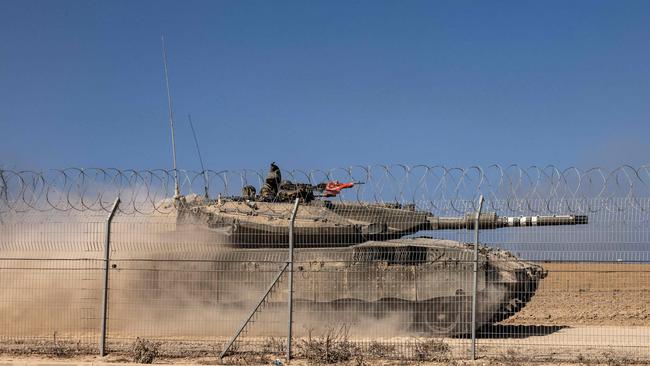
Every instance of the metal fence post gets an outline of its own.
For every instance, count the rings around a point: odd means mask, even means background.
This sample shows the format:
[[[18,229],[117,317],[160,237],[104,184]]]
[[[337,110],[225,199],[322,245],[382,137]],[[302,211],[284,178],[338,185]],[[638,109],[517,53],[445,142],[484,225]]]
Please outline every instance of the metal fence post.
[[[102,301],[101,318],[100,352],[100,356],[105,356],[106,354],[105,346],[106,344],[107,322],[108,292],[110,262],[110,240],[111,224],[114,216],[120,203],[120,199],[117,198],[106,221],[104,251],[104,264],[103,287]]]
[[[292,341],[293,295],[293,268],[294,246],[294,227],[295,219],[299,204],[299,198],[296,198],[291,215],[289,226],[289,255],[288,264],[289,268],[288,277],[288,328],[287,351],[287,360],[290,360],[292,356]]]
[[[479,198],[479,206],[475,216],[474,229],[475,233],[474,242],[473,274],[472,304],[472,310],[471,323],[472,331],[471,338],[472,336],[471,349],[471,359],[476,360],[476,326],[477,304],[478,273],[478,257],[479,237],[480,217],[484,200],[482,194]]]

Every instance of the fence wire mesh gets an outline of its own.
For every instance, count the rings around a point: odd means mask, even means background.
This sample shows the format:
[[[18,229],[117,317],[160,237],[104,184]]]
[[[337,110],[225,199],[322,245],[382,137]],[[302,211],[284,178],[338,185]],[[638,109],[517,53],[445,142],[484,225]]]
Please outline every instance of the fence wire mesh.
[[[650,359],[650,198],[647,167],[622,167],[615,170],[499,167],[463,169],[394,166],[303,172],[280,172],[293,183],[278,181],[270,195],[267,178],[254,171],[183,173],[182,197],[173,199],[172,171],[66,170],[43,172],[0,171],[0,344],[6,352],[97,352],[101,335],[105,235],[108,212],[118,196],[122,201],[111,224],[106,346],[110,352],[125,352],[138,337],[161,342],[161,354],[172,357],[217,356],[261,299],[261,303],[230,352],[280,354],[286,351],[288,307],[288,229],[293,197],[301,200],[294,227],[296,249],[293,265],[293,342],[298,357],[317,357],[326,343],[337,345],[340,358],[361,354],[372,357],[444,360],[470,357],[472,327],[477,330],[478,356],[514,359],[578,359],[589,358]],[[355,186],[329,198],[321,182],[354,181]],[[478,224],[480,244],[477,257],[473,256],[479,193],[487,197]],[[203,191],[202,185],[209,185],[209,199],[190,193]],[[476,321],[472,323],[472,297],[477,296]],[[275,278],[279,279],[267,297],[263,296]],[[475,260],[477,291],[473,292]]]

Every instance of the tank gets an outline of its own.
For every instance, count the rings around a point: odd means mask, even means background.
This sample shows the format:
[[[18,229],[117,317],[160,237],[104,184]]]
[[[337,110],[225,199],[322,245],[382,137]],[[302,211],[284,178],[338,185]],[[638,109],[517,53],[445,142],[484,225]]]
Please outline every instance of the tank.
[[[296,200],[299,204],[294,223],[294,271],[300,279],[294,288],[296,304],[310,307],[369,311],[380,317],[395,312],[407,313],[409,319],[403,326],[437,336],[461,336],[471,333],[471,318],[474,256],[474,244],[429,237],[412,237],[417,233],[440,230],[469,230],[476,225],[475,212],[457,217],[440,217],[418,209],[413,205],[348,202],[330,199],[345,189],[360,183],[329,182],[315,185],[282,181],[279,168],[273,163],[260,193],[252,186],[243,187],[242,196],[209,198],[194,196],[178,197],[168,203],[176,209],[178,225],[197,225],[210,232],[215,244],[223,248],[219,256],[230,270],[243,272],[249,283],[263,284],[262,273],[277,270],[277,261],[286,258],[292,209]],[[478,251],[477,296],[477,328],[506,319],[522,309],[530,300],[546,272],[540,265],[519,259],[510,252],[481,245]],[[502,217],[494,213],[482,213],[478,223],[480,229],[588,224],[587,216],[573,215]],[[219,288],[230,294],[242,293],[240,281],[218,283]],[[241,300],[234,296],[227,300],[234,302]],[[263,289],[249,289],[257,293]]]

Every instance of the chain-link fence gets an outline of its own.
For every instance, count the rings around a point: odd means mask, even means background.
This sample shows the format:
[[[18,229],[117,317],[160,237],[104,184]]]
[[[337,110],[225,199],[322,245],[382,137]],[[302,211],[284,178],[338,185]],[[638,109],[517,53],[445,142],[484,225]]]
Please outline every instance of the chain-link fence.
[[[171,172],[153,171],[67,170],[50,173],[0,171],[0,345],[5,352],[95,353],[105,344],[105,352],[126,352],[137,338],[160,342],[160,355],[173,357],[233,355],[248,353],[285,354],[291,315],[293,352],[299,357],[322,357],[323,348],[330,347],[328,355],[441,360],[476,356],[515,359],[650,359],[650,196],[645,185],[647,169],[624,167],[607,172],[550,169],[533,180],[531,169],[505,170],[497,182],[484,170],[447,170],[434,183],[414,174],[417,169],[399,166],[375,175],[341,177],[331,173],[282,174],[295,182],[253,182],[248,171],[239,175],[239,196],[233,179],[220,179],[229,186],[219,194],[208,188],[208,198],[189,194],[172,199]],[[188,193],[192,184],[207,185],[212,181],[199,173],[181,191]],[[352,188],[337,191],[343,178],[354,183]],[[110,212],[117,197],[122,200],[112,218]],[[290,262],[289,240],[295,244],[294,257]],[[481,210],[478,195],[486,196]],[[425,177],[437,168],[427,167]],[[299,207],[292,217],[296,197]]]

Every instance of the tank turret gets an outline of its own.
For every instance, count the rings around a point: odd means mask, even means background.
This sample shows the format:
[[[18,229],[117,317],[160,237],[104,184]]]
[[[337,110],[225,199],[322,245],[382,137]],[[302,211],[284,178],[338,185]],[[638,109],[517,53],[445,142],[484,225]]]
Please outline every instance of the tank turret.
[[[296,217],[294,232],[296,245],[304,247],[345,246],[361,243],[370,240],[378,241],[396,239],[423,231],[473,229],[475,224],[475,212],[458,217],[434,216],[428,212],[416,210],[411,207],[404,207],[398,204],[383,204],[314,200],[309,202],[302,203]],[[214,231],[216,243],[232,246],[270,246],[285,245],[288,241],[288,222],[290,218],[292,203],[257,201],[235,198],[223,198],[213,202],[187,200],[179,205],[179,222],[204,225]],[[479,223],[480,230],[514,227],[552,226],[563,225],[581,225],[589,223],[586,215],[519,216],[499,216],[495,213],[481,213]]]

